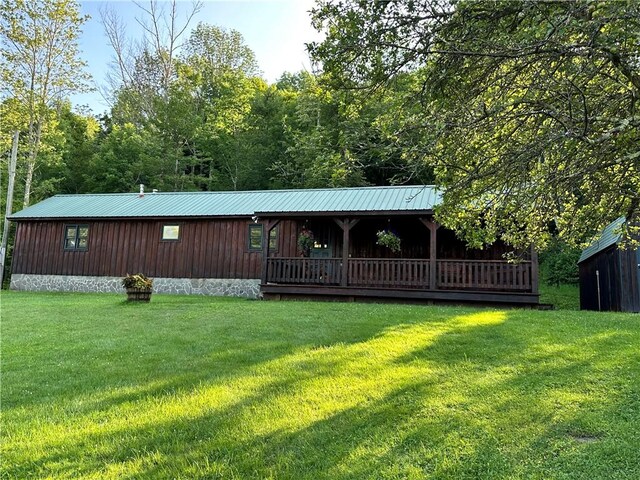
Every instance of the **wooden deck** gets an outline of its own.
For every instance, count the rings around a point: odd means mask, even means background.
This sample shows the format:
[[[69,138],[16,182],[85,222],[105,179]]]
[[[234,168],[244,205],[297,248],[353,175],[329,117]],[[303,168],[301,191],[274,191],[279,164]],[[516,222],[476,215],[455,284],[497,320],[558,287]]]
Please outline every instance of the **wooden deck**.
[[[323,258],[273,257],[268,259],[266,279],[262,286],[264,297],[301,296],[316,296],[389,299],[393,298],[413,300],[489,303],[523,304],[538,305],[537,279],[533,271],[531,260],[515,263],[499,260],[453,260],[405,259],[348,258],[345,277],[342,258]],[[435,276],[430,270],[435,262]]]

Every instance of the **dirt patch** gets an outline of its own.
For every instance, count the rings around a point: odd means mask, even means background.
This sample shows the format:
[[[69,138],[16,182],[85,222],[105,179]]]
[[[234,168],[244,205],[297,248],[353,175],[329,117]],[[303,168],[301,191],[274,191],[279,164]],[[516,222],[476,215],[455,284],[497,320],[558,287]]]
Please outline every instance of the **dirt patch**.
[[[576,441],[580,443],[591,443],[595,442],[599,440],[599,437],[590,435],[582,434],[570,434],[570,437]]]

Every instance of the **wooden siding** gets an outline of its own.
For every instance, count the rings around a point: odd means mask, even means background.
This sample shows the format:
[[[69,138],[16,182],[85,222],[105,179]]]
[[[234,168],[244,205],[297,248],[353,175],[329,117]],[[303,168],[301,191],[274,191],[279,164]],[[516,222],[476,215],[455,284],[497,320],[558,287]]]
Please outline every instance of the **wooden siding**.
[[[262,253],[248,251],[248,227],[251,219],[207,220],[173,220],[163,221],[89,221],[83,220],[62,222],[56,221],[19,222],[12,268],[13,273],[26,274],[122,276],[128,273],[141,272],[152,277],[197,278],[260,278]],[[64,226],[74,224],[89,225],[88,251],[63,251]],[[295,221],[284,221],[279,224],[278,247],[272,256],[295,256],[297,228]],[[181,228],[179,241],[161,241],[162,227],[166,224],[179,224]]]
[[[622,285],[627,285],[622,290],[622,310],[629,312],[640,312],[640,249],[628,249],[620,251],[621,269],[621,277]]]
[[[342,231],[333,218],[292,218],[280,221],[277,226],[278,236],[277,248],[270,252],[266,280],[270,282],[348,286],[352,288],[425,289],[516,291],[523,295],[536,294],[537,261],[525,261],[515,266],[500,260],[501,244],[481,251],[465,251],[462,243],[442,228],[438,229],[436,269],[428,258],[430,237],[429,231],[418,217],[395,219],[379,218],[361,219],[351,231],[349,256],[343,269],[342,245],[343,239]],[[173,219],[77,221],[19,221],[13,261],[13,273],[31,274],[109,276],[120,277],[130,273],[141,272],[152,277],[187,278],[262,278],[263,252],[249,250],[248,227],[252,224],[250,218],[208,219]],[[302,259],[297,246],[298,233],[305,225],[313,231],[317,242],[328,247],[322,251],[330,258]],[[89,226],[88,247],[87,251],[64,251],[63,246],[65,226],[80,224]],[[402,238],[403,251],[397,255],[376,244],[376,231],[385,228],[394,228]],[[162,227],[169,224],[180,225],[179,241],[162,241]],[[462,258],[453,260],[451,252],[457,252]]]
[[[640,312],[640,250],[626,249],[619,249],[615,244],[579,264],[580,283],[580,308],[586,310],[618,311],[629,312]],[[599,272],[600,290],[600,304],[598,304],[598,276],[595,272]]]
[[[620,286],[621,288],[619,252],[615,245],[584,261],[579,265],[580,287],[580,307],[584,310],[621,311],[621,305]],[[600,294],[598,296],[598,278],[599,280],[599,290]]]

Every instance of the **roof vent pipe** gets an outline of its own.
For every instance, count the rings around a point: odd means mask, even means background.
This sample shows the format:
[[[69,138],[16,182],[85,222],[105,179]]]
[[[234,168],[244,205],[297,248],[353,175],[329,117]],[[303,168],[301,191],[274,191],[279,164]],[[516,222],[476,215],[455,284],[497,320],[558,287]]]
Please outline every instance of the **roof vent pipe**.
[[[139,186],[140,186],[139,196],[140,198],[144,197],[144,184],[140,184]]]

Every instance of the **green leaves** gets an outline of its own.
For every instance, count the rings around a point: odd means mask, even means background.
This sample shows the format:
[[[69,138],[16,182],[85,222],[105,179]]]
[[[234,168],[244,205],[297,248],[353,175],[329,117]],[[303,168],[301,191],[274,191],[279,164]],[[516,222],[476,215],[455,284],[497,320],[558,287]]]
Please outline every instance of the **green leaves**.
[[[455,3],[426,1],[363,2],[355,1],[321,2],[314,12],[315,23],[327,30],[326,40],[311,49],[316,60],[323,63],[325,71],[340,86],[376,92],[404,76],[414,79],[404,97],[414,101],[395,111],[396,137],[405,155],[417,162],[424,161],[435,170],[437,182],[446,188],[438,219],[476,247],[500,237],[517,247],[526,247],[532,242],[543,248],[551,237],[551,225],[563,239],[575,245],[584,241],[617,216],[637,217],[640,200],[640,118],[636,109],[640,91],[640,6],[635,2],[514,2],[460,1]]]
[[[88,84],[90,77],[84,70],[86,63],[79,58],[78,42],[81,26],[88,19],[79,14],[79,4],[74,0],[8,0],[0,3],[0,70],[6,99],[11,102],[13,111],[19,111],[24,117],[20,129],[26,132],[26,148],[21,148],[20,157],[25,162],[24,187],[24,206],[29,206],[33,177],[47,150],[56,149],[53,145],[42,141],[47,132],[55,131],[55,124],[50,123],[55,116],[52,112],[70,93],[89,89]]]

